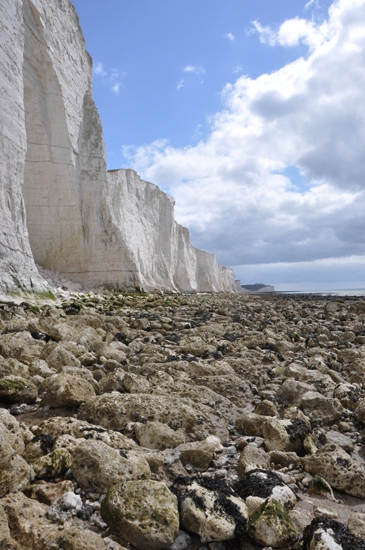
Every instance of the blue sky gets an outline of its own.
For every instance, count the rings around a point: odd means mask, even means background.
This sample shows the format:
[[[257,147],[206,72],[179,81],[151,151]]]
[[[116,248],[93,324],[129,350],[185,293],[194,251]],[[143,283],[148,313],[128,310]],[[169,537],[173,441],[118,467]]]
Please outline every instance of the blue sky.
[[[94,61],[93,82],[95,99],[103,124],[109,168],[134,167],[144,179],[154,182],[175,198],[177,220],[190,229],[192,244],[217,255],[219,261],[234,268],[237,277],[246,283],[260,281],[275,284],[277,288],[365,286],[365,177],[363,160],[365,148],[365,0],[225,0],[73,0],[86,40],[86,46]]]

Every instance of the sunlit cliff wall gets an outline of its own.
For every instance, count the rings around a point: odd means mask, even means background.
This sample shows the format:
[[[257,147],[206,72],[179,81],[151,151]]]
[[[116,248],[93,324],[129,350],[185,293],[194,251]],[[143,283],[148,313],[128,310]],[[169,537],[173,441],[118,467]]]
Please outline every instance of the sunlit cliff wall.
[[[197,250],[190,244],[188,231],[174,221],[173,200],[153,184],[142,181],[133,170],[123,170],[107,173],[101,123],[92,97],[91,60],[87,52],[76,12],[69,0],[2,0],[0,7],[1,30],[0,35],[0,287],[10,290],[16,288],[40,290],[46,286],[37,271],[35,263],[62,274],[86,287],[106,286],[120,288],[142,287],[148,290],[215,291],[234,291],[234,276],[232,270],[220,266],[213,255]]]

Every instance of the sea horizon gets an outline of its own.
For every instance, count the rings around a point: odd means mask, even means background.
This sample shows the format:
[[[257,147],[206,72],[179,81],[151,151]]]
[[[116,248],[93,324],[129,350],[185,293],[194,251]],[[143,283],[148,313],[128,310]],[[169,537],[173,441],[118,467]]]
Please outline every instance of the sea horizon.
[[[278,290],[274,293],[287,294],[313,294],[322,295],[345,296],[365,296],[365,288],[350,288],[346,289],[320,289],[298,290]]]

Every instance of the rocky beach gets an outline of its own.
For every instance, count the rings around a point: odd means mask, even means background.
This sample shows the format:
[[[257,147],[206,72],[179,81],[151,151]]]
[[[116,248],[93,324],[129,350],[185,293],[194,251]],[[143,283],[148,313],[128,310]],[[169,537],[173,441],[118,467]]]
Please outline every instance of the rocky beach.
[[[54,296],[3,297],[0,304],[0,447],[0,547],[9,550],[73,549],[210,550],[281,548],[324,550],[365,549],[365,453],[364,446],[365,404],[365,299],[301,295],[178,294],[78,293],[63,292]]]

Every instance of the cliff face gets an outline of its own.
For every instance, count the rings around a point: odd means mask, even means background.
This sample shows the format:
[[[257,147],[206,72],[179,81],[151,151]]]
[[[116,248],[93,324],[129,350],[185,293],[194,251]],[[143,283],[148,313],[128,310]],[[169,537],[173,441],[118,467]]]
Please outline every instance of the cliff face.
[[[107,173],[101,123],[92,98],[91,79],[91,59],[87,53],[76,13],[69,0],[2,0],[0,7],[0,178],[0,286],[9,290],[17,287],[41,289],[45,286],[37,271],[34,261],[45,268],[59,272],[87,287],[106,285],[121,288],[140,286],[148,290],[161,289],[216,291],[231,291],[235,288],[233,270],[219,266],[213,256],[191,247],[188,230],[174,222],[172,199],[154,185],[140,180],[136,173],[130,170]]]
[[[22,186],[24,179],[24,172],[26,148],[26,138],[23,93],[23,72],[24,38],[23,9],[22,0],[3,0],[0,6],[0,19],[1,23],[0,42],[0,281],[2,286],[9,289],[21,286],[38,289],[42,289],[42,282],[36,269],[28,239],[25,210],[22,192]]]
[[[155,185],[141,180],[134,170],[121,170],[108,172],[108,185],[111,217],[110,226],[116,227],[115,240],[120,243],[121,264],[130,268],[125,274],[125,284],[140,286],[144,288],[175,289],[190,291],[232,291],[234,283],[234,275],[231,269],[220,266],[213,255],[197,249],[190,244],[188,230],[177,223],[174,219],[174,201]]]

